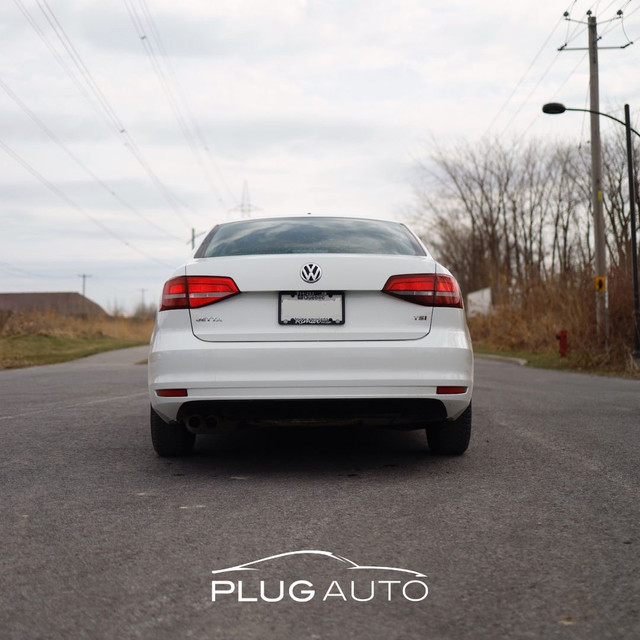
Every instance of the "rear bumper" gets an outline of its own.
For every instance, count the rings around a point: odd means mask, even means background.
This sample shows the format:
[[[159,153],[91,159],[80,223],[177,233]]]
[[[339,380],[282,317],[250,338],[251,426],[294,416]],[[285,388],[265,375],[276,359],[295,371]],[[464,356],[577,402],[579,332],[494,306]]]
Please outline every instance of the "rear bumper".
[[[470,404],[473,386],[473,355],[467,331],[439,330],[434,328],[428,336],[418,340],[343,342],[205,342],[183,332],[163,333],[161,339],[153,338],[149,360],[149,388],[151,403],[156,412],[168,421],[178,420],[181,407],[187,403],[218,403],[222,401],[385,400],[419,399],[436,400],[443,405],[447,418],[454,419]],[[466,393],[450,395],[437,394],[437,386],[466,386]],[[159,397],[156,391],[177,388],[187,390],[187,397]]]

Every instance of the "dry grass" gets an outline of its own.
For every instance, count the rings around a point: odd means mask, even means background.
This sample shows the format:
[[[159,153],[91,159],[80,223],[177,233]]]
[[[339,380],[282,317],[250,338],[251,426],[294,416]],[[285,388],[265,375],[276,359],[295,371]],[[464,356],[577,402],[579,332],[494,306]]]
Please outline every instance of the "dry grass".
[[[104,316],[96,318],[85,318],[59,315],[51,312],[28,312],[16,313],[0,312],[0,337],[10,337],[28,335],[45,335],[60,338],[75,338],[108,337],[131,340],[143,340],[148,341],[153,327],[153,320],[146,320],[142,321],[132,318]]]
[[[107,316],[96,318],[82,318],[60,315],[48,312],[31,312],[13,313],[4,311],[0,313],[0,369],[12,368],[66,361],[103,351],[140,345],[148,343],[153,327],[153,320],[139,320],[132,318],[114,318]]]
[[[469,324],[474,343],[483,350],[512,353],[545,355],[560,360],[562,368],[608,373],[621,373],[636,374],[637,370],[630,356],[633,338],[632,294],[630,278],[623,274],[612,274],[609,279],[609,303],[610,333],[607,347],[597,335],[595,316],[595,293],[593,280],[587,277],[573,283],[563,282],[540,283],[511,297],[510,303],[496,306],[491,315],[470,318]],[[570,352],[569,357],[560,359],[556,335],[562,328],[568,331]]]

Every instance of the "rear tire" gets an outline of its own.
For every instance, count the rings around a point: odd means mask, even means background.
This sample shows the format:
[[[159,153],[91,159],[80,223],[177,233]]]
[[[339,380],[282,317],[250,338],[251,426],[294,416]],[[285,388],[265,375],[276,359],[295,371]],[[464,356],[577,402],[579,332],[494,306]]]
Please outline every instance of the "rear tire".
[[[195,434],[191,433],[182,424],[167,424],[151,407],[150,412],[150,419],[151,437],[154,450],[159,456],[164,457],[183,456],[188,455],[192,452],[195,441]]]
[[[459,418],[453,421],[445,421],[434,423],[427,425],[426,430],[428,446],[432,453],[436,454],[453,455],[462,455],[467,449],[470,441],[472,418],[472,408],[470,404],[466,410],[461,414]]]

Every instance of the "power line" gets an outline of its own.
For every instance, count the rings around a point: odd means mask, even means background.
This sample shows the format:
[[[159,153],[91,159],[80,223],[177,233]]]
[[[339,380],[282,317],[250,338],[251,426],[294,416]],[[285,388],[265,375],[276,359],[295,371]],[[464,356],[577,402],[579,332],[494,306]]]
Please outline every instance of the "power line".
[[[631,40],[626,32],[626,30],[624,24],[624,16],[623,14],[621,21],[621,28],[629,44],[633,44],[634,43],[633,40]]]
[[[552,100],[557,96],[567,83],[571,79],[578,69],[583,63],[589,54],[585,53],[567,75],[551,97]],[[535,122],[540,116],[537,112],[530,122],[528,126],[524,129],[523,134],[526,134],[531,128]],[[530,93],[527,97],[527,101],[530,98],[534,91],[539,86],[540,82],[539,82]],[[522,110],[522,106],[518,112],[518,113]],[[509,123],[509,124],[513,121],[513,117]]]
[[[0,139],[0,147],[15,161],[19,164],[42,184],[66,203],[103,230],[106,233],[138,253],[153,261],[166,267],[173,266],[159,260],[154,256],[139,248],[133,245],[108,227],[97,218],[93,216],[42,175],[36,169],[20,156],[4,142]]]
[[[181,217],[186,224],[190,224],[182,209],[183,208],[196,213],[166,186],[154,171],[146,160],[135,142],[95,81],[90,71],[58,20],[55,14],[45,0],[36,0],[37,4],[55,35],[70,59],[72,66],[61,56],[25,6],[22,0],[14,0],[14,2],[65,72],[71,79],[108,127],[113,132],[123,141],[125,146],[148,175],[154,185],[158,189],[175,213]],[[76,69],[75,74],[72,67]]]
[[[507,122],[502,131],[503,135],[526,105],[533,94],[537,89],[548,74],[556,62],[560,54],[556,54],[556,55],[539,78],[533,87],[529,92],[518,108]]]
[[[499,118],[504,110],[511,101],[516,93],[546,47],[562,21],[560,18],[536,54],[526,70],[520,78],[513,89],[488,126],[485,132],[485,136]]]
[[[75,47],[67,35],[66,32],[54,13],[49,6],[46,0],[35,0],[38,6],[73,64],[96,101],[111,126],[121,133],[125,131],[124,126],[98,86],[93,77],[93,76]]]
[[[602,40],[606,34],[610,32],[614,24],[618,22],[622,23],[624,13],[623,9],[619,9],[614,17],[599,21],[599,25],[606,25],[605,29],[598,35],[598,40]],[[579,20],[571,18],[571,14],[565,11],[564,18],[568,23],[573,23],[584,26],[579,35],[581,35],[589,28],[583,25],[589,24],[583,20]],[[566,46],[578,37],[574,36],[569,40],[565,41],[565,43],[558,48],[558,51],[585,50],[585,47],[570,48]],[[623,45],[613,46],[601,46],[597,49],[622,49],[632,44],[623,28],[623,32],[627,38],[627,42]],[[587,17],[595,16],[595,10],[589,9],[586,13]],[[604,11],[608,11],[615,2],[615,0],[612,0],[607,6]],[[627,0],[625,7],[631,2]],[[598,1],[596,8],[599,4]]]
[[[563,19],[569,24],[574,23],[576,26],[572,34],[567,36],[563,45],[558,48],[558,52],[552,62],[547,68],[520,106],[507,123],[502,132],[503,134],[509,127],[522,110],[548,73],[557,60],[560,53],[564,51],[581,50],[587,51],[585,47],[573,48],[566,47],[578,36],[585,34],[588,28],[587,23],[583,21],[571,19],[570,12],[578,1],[574,0],[573,4],[563,15]],[[613,18],[602,22],[605,26],[600,36],[600,40],[605,36],[622,20],[623,13],[620,9]],[[582,64],[589,53],[585,53],[564,79],[560,85],[553,94],[552,98],[556,97]],[[538,112],[525,129],[523,133],[528,132],[540,115]],[[616,49],[625,47],[632,43],[625,34],[629,43],[620,47],[602,47]],[[615,0],[611,1],[605,10],[609,10],[614,3],[615,5]],[[627,0],[624,7],[628,6],[632,0]],[[590,15],[590,9],[586,15]]]
[[[209,146],[200,127],[195,119],[186,99],[178,77],[174,69],[167,51],[148,6],[147,0],[139,0],[148,20],[158,46],[174,84],[178,90],[178,95],[182,98],[186,114],[192,126],[194,132],[202,147],[206,153],[210,163],[217,174],[220,181],[227,191],[232,201],[236,201],[236,197],[226,181],[218,165],[215,161],[213,157]]]
[[[160,231],[164,234],[178,240],[182,239],[168,231],[147,217],[127,202],[120,196],[106,183],[102,180],[79,158],[47,127],[8,86],[0,77],[0,86],[5,92],[31,120],[77,164],[101,187],[111,195],[121,204],[145,222]]]
[[[551,39],[564,20],[560,17],[545,40],[535,55],[533,59],[519,80],[486,129],[483,135],[486,136],[499,119],[501,114],[511,102],[521,86],[546,48]],[[506,126],[502,130],[503,135],[522,110],[528,100],[551,70],[558,58],[557,54],[538,80],[533,88],[517,110],[508,121]],[[563,15],[567,15],[579,0],[572,0]]]
[[[70,279],[70,276],[57,276],[49,274],[41,274],[30,271],[17,267],[12,264],[2,261],[0,261],[0,269],[1,269],[15,276],[26,278],[38,278],[57,279],[55,280],[64,279]]]
[[[125,145],[131,152],[173,209],[189,225],[189,221],[182,211],[179,205],[195,212],[172,192],[157,175],[142,154],[139,148],[99,87],[88,68],[53,11],[49,6],[46,0],[36,0],[38,6],[69,56],[94,97],[97,101],[113,128],[125,140]]]
[[[140,0],[141,12],[136,7],[133,0],[123,0],[137,35],[143,47],[173,113],[179,128],[191,152],[214,196],[222,206],[226,206],[201,155],[197,139],[199,131],[183,93],[169,63],[167,53],[148,6],[144,0]],[[200,132],[200,141],[202,137]]]
[[[58,52],[47,37],[44,32],[24,5],[22,0],[14,0],[15,4],[21,12],[29,24],[48,49],[51,54],[58,63],[73,82],[76,87],[94,109],[96,105],[93,104],[91,95],[83,84],[77,78],[65,60]],[[106,123],[108,128],[111,129],[111,124],[107,118],[106,121],[102,111],[98,111],[99,114]]]

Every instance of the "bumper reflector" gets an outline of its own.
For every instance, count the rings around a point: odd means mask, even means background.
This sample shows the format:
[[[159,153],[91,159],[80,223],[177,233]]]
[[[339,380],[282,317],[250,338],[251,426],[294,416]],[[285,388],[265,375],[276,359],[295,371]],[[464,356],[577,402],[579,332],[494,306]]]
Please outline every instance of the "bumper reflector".
[[[161,389],[156,391],[157,396],[162,397],[186,397],[188,394],[187,389]]]
[[[462,394],[467,393],[468,387],[462,386],[437,386],[437,394],[441,394],[445,395],[452,394]]]

